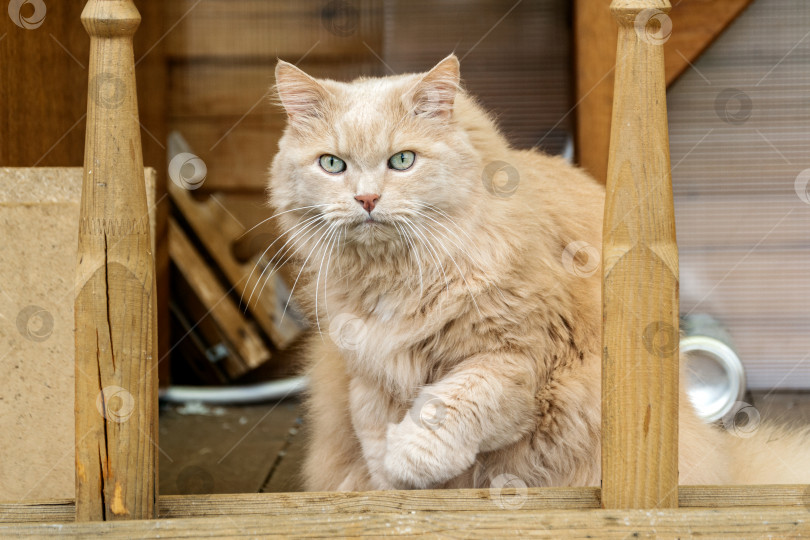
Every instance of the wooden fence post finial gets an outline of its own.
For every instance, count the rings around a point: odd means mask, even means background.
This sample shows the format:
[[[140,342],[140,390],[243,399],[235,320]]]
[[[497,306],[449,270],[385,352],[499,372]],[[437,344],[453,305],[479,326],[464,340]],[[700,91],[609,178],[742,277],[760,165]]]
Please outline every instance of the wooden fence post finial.
[[[676,242],[667,125],[663,46],[672,31],[668,0],[612,0],[611,11],[619,24],[614,96],[603,235],[602,479],[602,504],[604,508],[651,508],[676,507],[678,499],[678,315],[678,254]]]
[[[155,281],[138,114],[132,37],[140,22],[140,15],[131,0],[88,0],[80,19],[91,38],[89,69],[88,103],[75,301],[76,349],[75,367],[76,521],[155,518],[157,463],[157,398]]]

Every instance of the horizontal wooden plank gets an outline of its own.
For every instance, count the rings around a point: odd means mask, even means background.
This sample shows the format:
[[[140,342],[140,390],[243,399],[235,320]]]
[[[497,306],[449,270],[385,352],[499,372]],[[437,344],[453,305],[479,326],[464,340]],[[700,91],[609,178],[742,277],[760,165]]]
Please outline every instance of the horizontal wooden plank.
[[[276,62],[274,58],[267,62],[222,62],[200,61],[179,62],[171,65],[169,77],[171,86],[169,112],[172,117],[218,117],[229,116],[237,119],[249,112],[258,116],[276,115],[283,120],[283,112],[280,107],[271,104],[268,94],[275,82],[274,73]],[[297,65],[312,76],[347,81],[362,76],[383,75],[384,66],[376,59],[354,61],[342,58],[340,62],[303,61]]]
[[[484,512],[493,510],[498,498],[498,493],[487,489],[465,489],[461,490],[419,490],[403,492],[263,493],[200,495],[160,495],[158,515],[162,518],[180,518],[214,516],[265,515],[271,516],[300,513],[329,514],[363,514],[399,512],[405,513],[446,511],[455,512]],[[810,508],[810,485],[757,485],[753,486],[680,486],[679,491],[679,505],[684,508],[770,507],[776,507]],[[553,510],[598,509],[600,505],[600,489],[595,487],[576,488],[529,488],[519,500],[521,512],[536,512]],[[48,522],[59,523],[74,521],[73,501],[68,499],[56,500],[0,503],[0,523]],[[516,494],[506,494],[513,498]]]
[[[382,19],[381,4],[372,0],[358,0],[350,2],[325,2],[314,0],[291,2],[284,0],[175,0],[168,3],[167,26],[177,24],[167,36],[167,54],[173,58],[218,57],[282,58],[296,61],[304,55],[335,58],[344,56],[367,57],[372,56],[364,42],[377,51],[381,51]]]
[[[0,526],[0,533],[5,538],[38,538],[56,536],[71,538],[84,538],[102,534],[108,538],[127,538],[153,536],[164,538],[237,537],[288,538],[374,537],[393,536],[414,537],[428,535],[454,536],[459,534],[466,538],[513,538],[518,535],[529,535],[540,538],[623,538],[630,536],[658,537],[707,535],[713,538],[735,538],[760,536],[797,537],[810,533],[809,515],[805,508],[782,508],[776,507],[646,510],[570,510],[531,511],[499,509],[493,504],[491,510],[480,512],[457,511],[320,514],[310,512],[272,515],[185,518],[180,519],[57,524],[17,524]]]
[[[386,50],[386,59],[396,70],[426,61],[436,63],[436,54],[445,55],[452,51],[472,64],[484,58],[514,65],[521,62],[546,69],[549,62],[566,58],[570,47],[569,2],[557,0],[546,0],[539,2],[505,2],[501,0],[477,0],[473,2],[437,2],[432,0],[385,1],[386,42],[393,45]]]
[[[179,131],[188,142],[192,152],[205,162],[207,169],[207,177],[200,191],[236,190],[241,191],[258,191],[265,188],[268,180],[267,172],[273,157],[278,149],[278,143],[285,121],[284,114],[280,112],[258,119],[252,116],[241,120],[237,117],[227,117],[212,119],[181,118],[170,120],[171,129]]]

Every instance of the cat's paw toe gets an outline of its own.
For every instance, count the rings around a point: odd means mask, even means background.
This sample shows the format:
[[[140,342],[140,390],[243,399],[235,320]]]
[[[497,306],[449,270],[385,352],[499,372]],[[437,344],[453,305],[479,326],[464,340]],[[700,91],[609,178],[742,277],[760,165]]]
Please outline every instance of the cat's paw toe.
[[[443,483],[462,473],[474,463],[476,451],[472,449],[465,449],[465,444],[450,444],[451,437],[446,433],[442,434],[436,429],[427,428],[410,421],[408,416],[402,423],[389,425],[387,436],[387,446],[384,464],[385,473],[390,482],[398,489],[424,489],[434,487]]]

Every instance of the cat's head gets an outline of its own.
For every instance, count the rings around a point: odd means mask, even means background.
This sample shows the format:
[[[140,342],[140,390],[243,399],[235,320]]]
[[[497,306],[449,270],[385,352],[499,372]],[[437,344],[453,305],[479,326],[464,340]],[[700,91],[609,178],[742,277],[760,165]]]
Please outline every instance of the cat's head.
[[[481,159],[457,117],[460,100],[468,100],[460,90],[459,61],[451,54],[427,73],[360,79],[347,83],[313,78],[291,64],[279,60],[276,70],[276,85],[279,99],[288,116],[288,123],[271,169],[270,190],[271,204],[280,212],[288,212],[282,219],[286,229],[297,226],[299,230],[315,231],[313,241],[329,231],[337,231],[350,242],[369,248],[403,240],[402,231],[416,230],[412,235],[449,215],[462,216],[475,204],[475,194],[480,192]]]

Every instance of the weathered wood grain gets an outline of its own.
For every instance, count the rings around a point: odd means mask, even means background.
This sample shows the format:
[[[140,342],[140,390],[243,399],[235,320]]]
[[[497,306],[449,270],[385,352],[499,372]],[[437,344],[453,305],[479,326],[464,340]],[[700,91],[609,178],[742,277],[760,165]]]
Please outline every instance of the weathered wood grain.
[[[239,358],[229,356],[225,366],[230,376],[236,378],[270,359],[270,353],[252,324],[245,318],[212,271],[174,219],[169,219],[169,250],[171,258],[194,292],[205,306],[210,316],[236,352]]]
[[[603,234],[602,473],[602,504],[604,508],[676,508],[678,499],[678,263],[668,143],[663,48],[633,25],[644,9],[669,10],[669,0],[612,0],[611,9],[619,25],[612,127]]]
[[[551,510],[547,511],[499,510],[476,512],[442,510],[433,512],[404,512],[321,514],[308,511],[269,516],[265,515],[189,518],[91,523],[0,525],[0,533],[5,538],[39,538],[57,536],[69,538],[86,538],[99,535],[109,538],[159,537],[164,538],[238,537],[267,538],[327,538],[400,536],[404,537],[439,536],[446,538],[479,538],[483,539],[524,537],[549,538],[615,538],[642,537],[648,538],[708,536],[713,538],[772,537],[799,537],[810,533],[810,517],[804,508],[759,507],[754,508],[629,510]]]
[[[417,512],[481,512],[493,510],[493,494],[488,490],[467,489],[463,490],[424,490],[405,492],[305,493],[261,493],[194,495],[160,495],[158,516],[162,518],[176,518],[251,515],[269,515],[290,514],[300,511],[318,514]],[[679,504],[680,508],[791,507],[801,511],[810,507],[810,488],[805,485],[758,485],[754,486],[681,486],[679,490]],[[552,510],[596,509],[600,507],[600,489],[593,487],[580,488],[528,488],[520,509],[529,513]],[[51,523],[73,522],[75,516],[73,499],[0,503],[0,523],[46,522]]]
[[[244,233],[247,228],[220,203],[216,196],[212,195],[203,201],[195,201],[190,192],[170,182],[169,192],[173,200],[207,251],[222,271],[235,292],[250,312],[260,327],[270,337],[276,348],[285,349],[299,334],[301,329],[287,320],[284,325],[276,324],[272,315],[276,313],[274,281],[270,279],[265,282],[266,275],[262,275],[261,269],[254,270],[254,262],[242,263],[236,260],[232,252],[232,243]]]
[[[91,38],[87,122],[75,300],[76,348],[75,416],[77,521],[155,517],[157,465],[157,363],[155,272],[146,199],[134,69],[132,38],[141,18],[131,0],[89,0],[82,14],[82,22]]]

